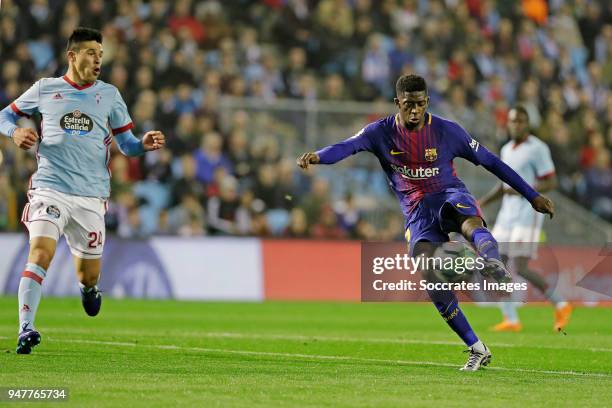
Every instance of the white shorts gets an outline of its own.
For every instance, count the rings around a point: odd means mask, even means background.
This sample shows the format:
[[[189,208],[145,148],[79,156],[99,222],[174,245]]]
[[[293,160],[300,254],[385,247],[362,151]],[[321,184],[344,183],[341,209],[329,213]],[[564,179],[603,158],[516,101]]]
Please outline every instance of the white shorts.
[[[96,259],[101,257],[105,238],[105,228],[104,215],[106,211],[106,200],[101,198],[77,196],[46,188],[41,188],[28,191],[29,202],[25,205],[21,220],[29,230],[30,240],[36,237],[48,237],[57,241],[63,234],[73,255],[85,259]]]
[[[521,257],[525,257],[533,259],[537,258],[538,245],[540,238],[541,231],[544,218],[543,214],[536,213],[533,217],[531,225],[524,225],[508,226],[507,223],[496,223],[491,233],[498,242],[499,246],[500,254],[508,256],[510,258]]]

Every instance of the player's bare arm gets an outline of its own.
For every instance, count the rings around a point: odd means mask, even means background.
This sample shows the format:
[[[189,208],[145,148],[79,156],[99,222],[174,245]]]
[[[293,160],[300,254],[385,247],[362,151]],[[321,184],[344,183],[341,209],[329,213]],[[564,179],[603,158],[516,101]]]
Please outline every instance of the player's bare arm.
[[[302,154],[297,160],[297,165],[303,169],[308,169],[309,165],[312,164],[318,164],[320,161],[319,155],[315,152],[309,152]]]
[[[503,188],[503,195],[515,195],[520,196],[521,194],[512,188],[507,186]]]
[[[479,201],[480,205],[484,207],[500,198],[504,195],[521,195],[516,190],[509,188],[503,188],[503,184],[500,184],[484,196]],[[532,207],[538,212],[550,215],[551,219],[554,215],[554,203],[547,197],[539,195],[531,202]],[[553,190],[554,187],[540,190],[540,187],[536,190],[540,192]]]
[[[145,151],[152,151],[160,149],[165,146],[165,135],[160,131],[152,131],[146,132],[142,139],[142,143]]]
[[[483,207],[488,205],[489,204],[494,202],[503,197],[504,192],[503,185],[502,183],[498,183],[497,185],[482,197],[479,201],[480,205]]]
[[[537,211],[542,213],[549,214],[551,219],[554,214],[554,203],[548,198],[541,195],[535,198],[531,203],[532,207]],[[552,176],[549,178],[543,179],[539,181],[536,187],[536,191],[540,193],[551,191],[555,189],[557,185],[556,177]],[[520,195],[515,189],[509,188],[505,188],[502,194],[509,195]],[[484,204],[481,202],[482,206]],[[536,204],[536,200],[538,201]]]
[[[554,190],[557,186],[557,179],[554,174],[549,177],[540,180],[535,187],[535,190],[541,193],[545,193]],[[503,190],[503,195],[521,195],[518,192],[510,187],[506,186]],[[485,198],[488,198],[489,193],[480,201],[483,206],[491,202],[491,201],[484,202]],[[497,199],[497,196],[494,200]]]
[[[535,187],[536,191],[540,193],[545,193],[554,190],[557,186],[557,179],[555,175],[550,176],[550,177],[540,180]],[[517,191],[509,187],[505,187],[502,194],[509,195],[521,195]]]
[[[20,148],[24,150],[27,150],[31,148],[35,145],[39,138],[38,134],[34,129],[30,128],[17,128],[12,135],[12,139],[15,144]]]
[[[541,193],[545,193],[554,190],[557,186],[557,179],[555,175],[554,174],[549,177],[545,178],[539,180],[536,186],[536,190]]]
[[[552,220],[554,213],[554,203],[548,198],[540,194],[530,201],[530,203],[535,211],[549,215]],[[503,191],[503,195],[521,195],[515,190],[511,188],[506,187]],[[538,188],[536,190],[541,193],[543,191]],[[549,189],[544,191],[552,190],[552,188]]]

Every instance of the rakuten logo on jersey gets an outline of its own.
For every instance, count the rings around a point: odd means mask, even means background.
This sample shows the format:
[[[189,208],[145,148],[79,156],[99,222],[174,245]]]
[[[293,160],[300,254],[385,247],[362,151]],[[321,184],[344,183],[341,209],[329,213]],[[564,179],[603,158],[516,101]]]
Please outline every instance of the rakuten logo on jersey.
[[[73,135],[84,135],[90,132],[93,128],[93,120],[89,116],[82,112],[78,110],[74,110],[74,111],[64,115],[60,121],[60,127],[67,133]]]
[[[406,166],[399,166],[391,164],[392,169],[400,174],[404,178],[412,180],[423,180],[432,177],[439,175],[439,167],[426,167],[410,168]]]

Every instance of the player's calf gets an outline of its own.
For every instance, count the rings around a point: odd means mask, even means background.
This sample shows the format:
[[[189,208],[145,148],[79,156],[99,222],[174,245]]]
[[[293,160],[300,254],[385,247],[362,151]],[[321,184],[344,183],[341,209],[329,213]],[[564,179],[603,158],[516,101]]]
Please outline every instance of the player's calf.
[[[485,267],[479,271],[484,276],[489,276],[499,282],[512,282],[512,277],[502,261],[499,251],[499,245],[489,230],[484,225],[482,218],[479,216],[459,216],[458,222],[461,226],[461,232],[464,237],[472,243],[476,251],[485,261]]]
[[[488,229],[483,226],[482,226],[469,230],[470,233],[471,241],[478,253],[484,260],[484,268],[480,270],[481,274],[484,276],[490,276],[498,282],[508,283],[512,281],[512,276],[501,259],[498,244]]]
[[[89,316],[96,316],[100,311],[102,300],[101,292],[96,285],[98,282],[100,276],[101,264],[100,258],[90,258],[76,257],[77,274],[81,295],[83,308]]]
[[[46,276],[46,270],[55,252],[56,240],[47,236],[39,236],[38,234],[45,233],[45,228],[48,228],[46,235],[51,235],[57,232],[55,225],[41,221],[28,222],[31,236],[28,262],[25,267],[20,280],[18,290],[19,324],[19,333],[16,351],[19,354],[27,354],[31,353],[32,348],[40,343],[41,337],[39,333],[35,330],[34,325],[36,314],[41,297],[43,282]]]
[[[34,324],[38,307],[40,302],[42,291],[42,285],[46,275],[46,270],[35,264],[27,263],[20,280],[18,289],[19,333],[34,330]]]

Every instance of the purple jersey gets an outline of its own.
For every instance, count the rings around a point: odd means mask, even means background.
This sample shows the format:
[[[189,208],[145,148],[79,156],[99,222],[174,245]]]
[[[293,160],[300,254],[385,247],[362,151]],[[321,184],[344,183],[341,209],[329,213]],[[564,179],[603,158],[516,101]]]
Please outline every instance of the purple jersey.
[[[415,207],[427,194],[449,191],[461,191],[468,192],[466,186],[456,175],[453,163],[454,158],[459,157],[467,159],[476,165],[482,165],[515,189],[530,201],[539,194],[499,159],[473,138],[457,123],[426,112],[424,127],[417,131],[410,131],[402,125],[398,114],[381,119],[368,125],[352,137],[342,142],[329,146],[318,151],[321,164],[332,164],[360,151],[368,151],[376,155],[390,182],[391,186],[398,198],[404,214],[408,221]]]

